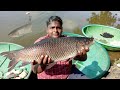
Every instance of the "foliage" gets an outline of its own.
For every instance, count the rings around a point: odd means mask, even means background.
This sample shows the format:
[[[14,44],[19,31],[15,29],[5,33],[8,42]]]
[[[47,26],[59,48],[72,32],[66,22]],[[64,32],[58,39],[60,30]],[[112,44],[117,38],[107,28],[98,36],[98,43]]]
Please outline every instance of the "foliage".
[[[115,25],[118,20],[119,22],[119,18],[117,18],[117,14],[114,14],[114,15],[109,11],[101,11],[99,12],[101,13],[97,14],[94,12],[93,11],[91,17],[86,20],[90,23],[88,24],[99,24],[103,25],[112,26],[118,28],[120,28],[120,24],[116,25]]]

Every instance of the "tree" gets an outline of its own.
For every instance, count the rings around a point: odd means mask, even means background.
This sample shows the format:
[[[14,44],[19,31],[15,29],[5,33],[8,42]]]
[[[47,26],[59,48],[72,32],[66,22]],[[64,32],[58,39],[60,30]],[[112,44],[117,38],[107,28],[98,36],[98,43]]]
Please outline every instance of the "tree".
[[[119,21],[117,18],[117,14],[114,14],[114,15],[109,11],[101,11],[99,12],[101,13],[97,14],[94,12],[93,12],[91,17],[86,20],[91,24],[99,24],[103,25],[112,26],[119,28],[120,28],[120,25],[115,25],[116,21],[118,20]]]

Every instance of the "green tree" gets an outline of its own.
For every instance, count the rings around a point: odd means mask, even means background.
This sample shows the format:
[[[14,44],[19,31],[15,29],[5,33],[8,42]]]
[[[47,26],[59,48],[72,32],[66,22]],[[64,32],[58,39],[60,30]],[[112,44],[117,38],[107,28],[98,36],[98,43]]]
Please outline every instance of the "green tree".
[[[86,20],[91,24],[99,24],[103,25],[112,26],[119,28],[120,28],[120,25],[115,26],[115,24],[118,19],[117,18],[117,14],[114,14],[114,15],[109,11],[101,11],[99,12],[101,13],[97,14],[94,12],[93,12],[91,17]]]

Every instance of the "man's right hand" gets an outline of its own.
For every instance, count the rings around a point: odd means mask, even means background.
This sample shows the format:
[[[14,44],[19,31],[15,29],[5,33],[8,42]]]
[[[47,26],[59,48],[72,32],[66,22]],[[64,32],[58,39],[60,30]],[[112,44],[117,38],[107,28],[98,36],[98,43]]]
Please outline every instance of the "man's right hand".
[[[47,64],[51,63],[52,62],[53,62],[49,56],[47,55],[43,56],[45,55],[41,55],[41,56],[38,62],[35,61],[35,59],[32,63],[32,70],[35,74],[40,73],[45,70]]]

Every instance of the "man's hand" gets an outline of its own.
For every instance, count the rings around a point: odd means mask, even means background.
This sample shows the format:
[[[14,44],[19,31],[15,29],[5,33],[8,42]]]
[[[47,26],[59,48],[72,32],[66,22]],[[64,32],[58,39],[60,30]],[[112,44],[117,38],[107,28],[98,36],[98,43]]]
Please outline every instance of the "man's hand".
[[[85,46],[86,47],[82,47],[80,51],[79,51],[77,55],[74,59],[74,60],[85,61],[87,58],[87,52],[89,51],[89,47]]]
[[[34,73],[42,73],[40,72],[44,71],[45,68],[47,64],[51,63],[52,62],[53,62],[47,55],[43,56],[45,55],[41,55],[41,56],[38,62],[37,62],[34,60],[32,64],[32,69]]]

